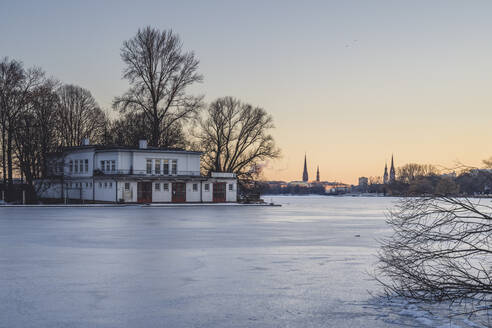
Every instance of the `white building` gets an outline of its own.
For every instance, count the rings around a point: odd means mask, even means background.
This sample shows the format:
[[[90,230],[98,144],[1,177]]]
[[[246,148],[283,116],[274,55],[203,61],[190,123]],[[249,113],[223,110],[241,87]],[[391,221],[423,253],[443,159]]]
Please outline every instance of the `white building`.
[[[113,146],[90,145],[88,140],[84,140],[84,145],[65,148],[62,152],[53,154],[50,158],[49,177],[42,180],[37,181],[39,197],[47,199],[68,199],[98,202],[148,203],[153,202],[235,202],[237,198],[237,181],[234,173],[213,173],[209,176],[201,176],[200,171],[200,158],[201,152],[147,147],[146,140],[141,140],[138,148]]]

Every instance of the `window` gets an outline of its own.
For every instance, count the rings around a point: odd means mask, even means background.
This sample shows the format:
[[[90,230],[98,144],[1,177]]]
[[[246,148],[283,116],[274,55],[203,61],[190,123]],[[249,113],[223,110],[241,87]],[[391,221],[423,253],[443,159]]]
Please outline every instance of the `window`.
[[[167,183],[163,183],[163,189],[164,191],[168,191],[169,189],[169,184]]]
[[[105,161],[100,161],[100,165],[101,171],[103,171],[104,173],[105,169]]]
[[[116,170],[115,160],[111,160],[111,171],[113,172],[117,171]]]
[[[107,182],[104,182],[104,188],[107,188]]]
[[[109,188],[112,188],[112,182],[109,182]]]
[[[75,160],[74,169],[74,173],[78,173],[78,160]]]
[[[193,187],[193,191],[198,191],[198,184],[196,183],[194,183],[192,187]]]
[[[83,160],[79,160],[79,172],[82,173],[84,172],[84,165]]]
[[[160,191],[160,183],[155,183],[155,189],[156,191]]]
[[[111,169],[110,164],[111,164],[109,160],[104,162],[106,162],[106,170],[108,173]]]
[[[169,175],[169,161],[167,160],[163,160],[163,174],[165,175]]]
[[[70,160],[69,163],[69,172],[72,173],[73,173],[73,160]]]
[[[86,181],[85,186],[87,189],[89,186],[89,185]]]
[[[92,182],[90,182],[90,186],[92,189],[93,185]]]
[[[160,159],[156,159],[155,162],[155,174],[160,174],[160,170],[161,172],[160,167],[161,163]]]
[[[125,185],[124,189],[126,190],[124,191],[129,191],[130,189],[130,183],[126,182]]]
[[[177,174],[177,160],[172,160],[172,173],[173,175]]]
[[[88,164],[88,159],[85,159],[85,172],[88,172],[89,171]]]
[[[233,184],[229,184],[229,191],[233,191]]]
[[[147,159],[146,162],[146,172],[147,174],[151,174],[152,172],[152,161],[151,159]]]
[[[103,183],[99,182],[99,188],[102,188],[102,184]]]
[[[210,190],[210,186],[207,182],[204,186],[205,191],[209,191]]]

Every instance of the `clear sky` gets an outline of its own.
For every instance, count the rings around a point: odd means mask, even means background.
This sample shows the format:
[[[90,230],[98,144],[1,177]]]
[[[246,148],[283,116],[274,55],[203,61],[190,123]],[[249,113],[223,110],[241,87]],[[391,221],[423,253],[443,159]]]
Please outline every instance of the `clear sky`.
[[[205,78],[203,83],[192,88],[191,92],[205,95],[207,101],[229,95],[264,108],[273,115],[276,127],[273,133],[283,153],[282,159],[267,163],[266,177],[270,179],[301,180],[304,153],[307,153],[310,177],[314,179],[316,164],[320,166],[322,180],[356,183],[358,176],[381,176],[384,165],[394,152],[396,165],[412,162],[428,163],[450,167],[458,161],[475,166],[492,154],[492,1],[226,1],[23,1],[0,0],[0,55],[22,60],[26,66],[38,66],[65,83],[73,83],[89,89],[103,108],[109,109],[112,99],[127,89],[127,82],[121,79],[122,64],[119,53],[122,42],[135,34],[138,28],[149,25],[162,29],[173,28],[182,38],[186,49],[195,51],[201,62],[200,70]]]

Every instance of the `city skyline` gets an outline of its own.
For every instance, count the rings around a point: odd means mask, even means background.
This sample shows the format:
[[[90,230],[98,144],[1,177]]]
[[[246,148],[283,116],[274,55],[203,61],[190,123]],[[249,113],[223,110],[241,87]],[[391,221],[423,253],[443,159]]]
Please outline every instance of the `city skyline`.
[[[181,36],[186,50],[193,50],[200,60],[200,69],[205,81],[190,88],[191,93],[204,95],[207,102],[229,95],[265,109],[272,114],[276,128],[271,132],[282,151],[281,159],[266,162],[264,176],[270,180],[299,180],[304,152],[309,156],[308,171],[312,178],[319,164],[323,180],[356,183],[359,176],[382,176],[381,169],[392,152],[398,159],[398,165],[414,162],[453,167],[459,162],[472,166],[481,166],[481,161],[491,155],[486,143],[492,136],[489,86],[492,82],[492,44],[489,40],[491,2],[479,1],[470,6],[458,1],[395,3],[390,1],[341,3],[314,1],[304,4],[293,2],[189,2],[178,5],[168,2],[147,2],[147,6],[130,2],[69,2],[55,1],[47,3],[25,1],[0,3],[0,29],[9,33],[1,33],[2,55],[23,61],[27,67],[38,66],[61,81],[80,85],[90,90],[102,108],[111,111],[111,101],[129,87],[122,77],[121,45],[140,28],[149,25],[162,29],[171,28]]]

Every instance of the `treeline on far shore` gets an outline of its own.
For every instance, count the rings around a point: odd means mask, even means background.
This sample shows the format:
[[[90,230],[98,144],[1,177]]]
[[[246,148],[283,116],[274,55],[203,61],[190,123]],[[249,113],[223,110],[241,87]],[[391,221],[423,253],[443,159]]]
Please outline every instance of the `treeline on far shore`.
[[[461,168],[458,173],[455,171],[443,173],[434,165],[409,163],[397,168],[395,180],[384,182],[382,177],[371,177],[367,179],[367,184],[351,186],[339,183],[319,182],[315,182],[303,184],[291,183],[280,181],[263,182],[259,183],[259,188],[263,194],[328,194],[367,193],[380,194],[388,196],[414,196],[433,195],[456,196],[471,196],[492,195],[492,159],[482,161],[484,162],[484,168]]]

